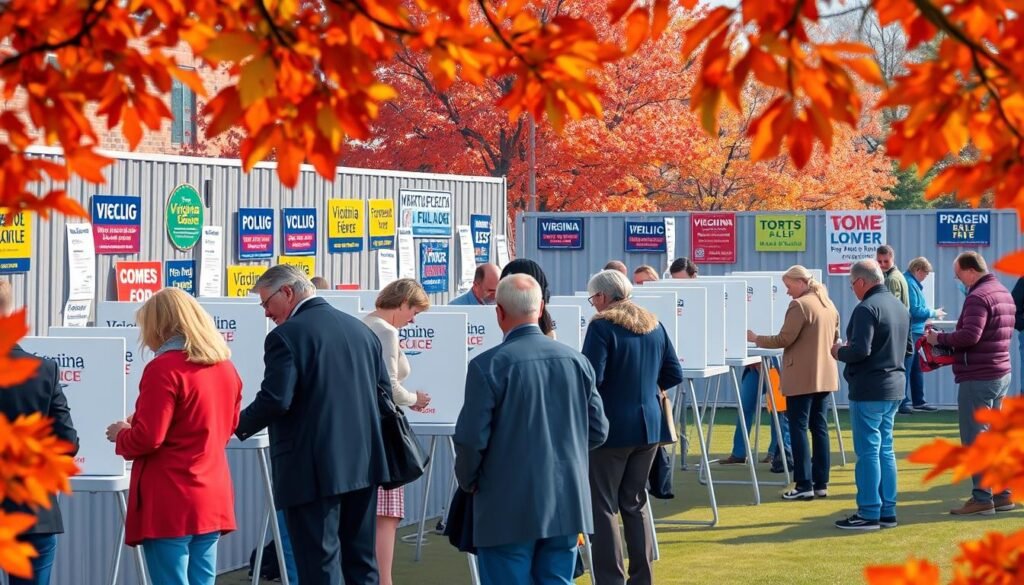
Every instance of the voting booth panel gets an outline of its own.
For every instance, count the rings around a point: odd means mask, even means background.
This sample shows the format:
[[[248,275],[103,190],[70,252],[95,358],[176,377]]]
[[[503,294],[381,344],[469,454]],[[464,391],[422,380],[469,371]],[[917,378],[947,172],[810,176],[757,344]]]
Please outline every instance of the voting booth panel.
[[[467,316],[466,343],[469,360],[498,345],[503,341],[503,333],[498,325],[495,306],[460,306],[442,305],[430,310],[430,315],[441,314],[461,314]],[[422,319],[422,315],[417,317],[417,321]]]
[[[377,296],[379,295],[380,290],[318,290],[317,295],[327,299],[334,297],[356,297],[359,302],[359,309],[361,312],[368,313],[375,310]]]
[[[568,306],[574,306],[580,308],[580,336],[581,344],[585,340],[588,327],[590,321],[597,312],[589,302],[586,296],[551,296],[549,305]]]
[[[680,288],[675,291],[678,297],[677,306],[677,319],[678,323],[677,336],[678,340],[677,349],[681,364],[684,369],[703,369],[709,365],[708,350],[708,291],[703,288]]]
[[[672,290],[666,290],[644,289],[639,287],[634,290],[632,298],[634,303],[654,314],[665,329],[668,336],[674,347],[678,348],[678,341],[679,321],[677,314],[678,294]]]
[[[666,288],[676,290],[699,288],[707,290],[705,305],[706,314],[705,316],[706,324],[703,330],[706,337],[706,365],[717,366],[726,364],[726,283],[702,283],[697,279],[686,279],[684,280],[670,280],[654,281],[643,285],[655,288]],[[681,331],[689,334],[692,330],[687,319],[682,318],[679,326]]]
[[[211,316],[217,329],[221,332],[231,351],[231,359],[243,383],[242,408],[252,403],[262,384],[264,373],[264,342],[271,323],[265,316],[263,308],[258,305],[210,302],[205,299],[200,299],[200,304]]]
[[[774,282],[770,276],[763,275],[761,276],[715,276],[707,277],[701,276],[698,280],[702,282],[743,282],[746,287],[746,328],[760,334],[770,332],[774,333],[773,327],[774,299]],[[744,330],[741,343],[747,344]],[[731,315],[731,311],[727,318]]]
[[[774,298],[773,319],[772,328],[767,334],[775,334],[780,331],[785,318],[786,312],[792,299],[786,292],[786,288],[782,278],[785,271],[740,271],[731,273],[732,276],[742,277],[749,276],[768,276],[772,279],[774,290]],[[822,279],[823,274],[821,269],[812,269],[808,268],[814,279],[820,282],[824,282]],[[759,331],[756,332],[760,334],[766,334]]]
[[[403,384],[409,392],[423,391],[431,396],[431,403],[422,413],[410,409],[404,410],[409,422],[415,424],[454,424],[463,405],[468,356],[466,348],[467,316],[462,313],[434,313],[428,312],[417,316],[416,321],[399,330],[399,344],[410,363],[411,373]]]
[[[143,303],[135,302],[103,301],[97,304],[96,311],[96,326],[101,327],[124,328],[136,328],[137,326],[135,315]]]
[[[573,326],[581,321],[581,310],[579,306],[575,305],[562,305],[550,304],[547,308],[552,319],[556,340],[578,351],[581,351],[583,338],[581,329]]]
[[[134,412],[139,392],[139,386],[145,366],[153,357],[153,352],[142,345],[138,337],[137,329],[118,327],[50,327],[48,337],[90,338],[122,338],[125,344],[126,401],[125,399],[126,412],[130,413]]]
[[[55,360],[59,369],[59,382],[63,388],[80,441],[79,451],[75,459],[82,475],[100,475],[121,476],[125,474],[125,462],[115,451],[114,444],[106,439],[105,430],[109,424],[126,418],[125,395],[125,371],[124,367],[125,339],[119,338],[25,337],[19,343],[26,352]]]
[[[360,312],[360,298],[353,296],[334,296],[332,295],[323,297],[326,302],[336,309],[349,315],[362,319]]]

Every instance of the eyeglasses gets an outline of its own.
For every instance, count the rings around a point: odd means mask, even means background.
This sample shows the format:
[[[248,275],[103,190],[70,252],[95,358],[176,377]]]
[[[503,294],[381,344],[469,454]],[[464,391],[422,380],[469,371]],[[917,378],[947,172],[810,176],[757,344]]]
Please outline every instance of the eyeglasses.
[[[273,296],[277,294],[283,290],[283,288],[280,288],[270,295],[263,301],[258,304],[265,310],[267,306],[267,305],[273,297]]]
[[[594,307],[594,299],[596,296],[603,295],[603,293],[594,293],[596,294],[592,295],[587,299],[590,305]]]

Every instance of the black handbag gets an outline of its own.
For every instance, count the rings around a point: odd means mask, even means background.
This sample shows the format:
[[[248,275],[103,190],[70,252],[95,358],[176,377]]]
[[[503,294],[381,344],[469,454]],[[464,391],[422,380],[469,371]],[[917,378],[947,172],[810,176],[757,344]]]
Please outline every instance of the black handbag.
[[[382,488],[390,490],[412,483],[424,474],[430,458],[425,452],[401,409],[394,403],[389,386],[378,386],[378,405],[380,414],[381,430],[385,451],[387,479],[379,484]]]
[[[473,543],[473,495],[464,491],[460,488],[456,488],[449,506],[444,532],[452,545],[462,552],[476,554],[477,550]]]

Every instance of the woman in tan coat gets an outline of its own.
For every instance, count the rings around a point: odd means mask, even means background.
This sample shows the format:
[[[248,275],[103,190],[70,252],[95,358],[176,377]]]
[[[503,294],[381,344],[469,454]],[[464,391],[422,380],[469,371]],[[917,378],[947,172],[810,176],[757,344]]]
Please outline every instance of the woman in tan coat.
[[[829,396],[839,388],[838,368],[829,351],[839,337],[839,315],[823,284],[814,280],[808,269],[795,264],[782,277],[788,293],[793,299],[788,308],[782,328],[777,335],[758,335],[748,330],[748,340],[762,348],[783,349],[781,377],[781,390],[786,399],[794,465],[795,488],[781,495],[785,500],[811,500],[815,497],[826,497],[830,468],[830,446],[826,416]],[[812,449],[808,449],[807,436],[810,427]]]

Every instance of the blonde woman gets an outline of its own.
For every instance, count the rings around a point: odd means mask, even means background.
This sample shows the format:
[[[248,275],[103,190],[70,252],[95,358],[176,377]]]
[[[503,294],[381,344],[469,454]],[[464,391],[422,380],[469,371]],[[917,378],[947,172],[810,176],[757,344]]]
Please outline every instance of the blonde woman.
[[[126,522],[126,545],[143,547],[151,582],[163,585],[214,585],[216,573],[216,549],[221,535],[235,530],[233,490],[225,449],[239,419],[242,383],[230,359],[230,350],[209,316],[190,295],[174,287],[160,290],[143,305],[136,315],[142,343],[156,353],[144,369],[133,416],[109,425],[106,437],[116,444],[116,453],[133,462]]]
[[[404,388],[402,383],[410,373],[410,365],[399,345],[398,330],[412,322],[418,314],[429,309],[430,301],[421,285],[412,279],[399,279],[388,284],[379,293],[375,303],[376,310],[365,317],[364,322],[380,339],[383,356],[390,378],[394,402],[399,406],[406,406],[414,410],[422,410],[430,403],[430,395],[420,391],[412,392]],[[391,575],[397,527],[404,514],[404,491],[402,487],[392,490],[379,489],[378,496],[376,526],[376,555],[381,585],[392,585]]]
[[[788,401],[786,414],[789,424],[791,445],[793,454],[795,488],[781,495],[785,500],[811,500],[815,497],[826,497],[830,470],[830,447],[826,415],[829,395],[838,390],[839,384],[837,363],[831,356],[831,347],[839,337],[839,315],[823,284],[815,280],[805,267],[795,264],[781,277],[788,293],[793,299],[788,308],[782,328],[777,335],[758,335],[748,330],[748,340],[763,348],[783,349],[783,367],[781,373],[781,391]],[[810,426],[813,454],[808,448],[807,435]]]

